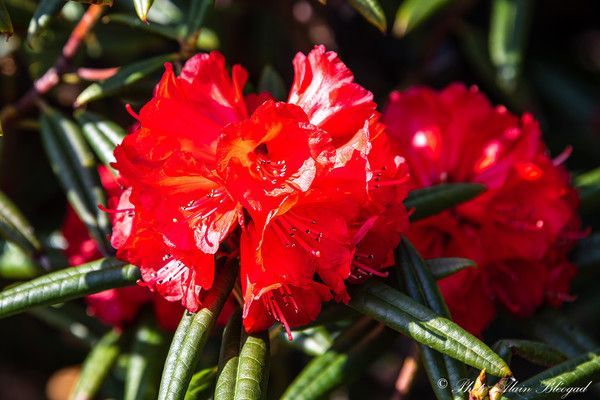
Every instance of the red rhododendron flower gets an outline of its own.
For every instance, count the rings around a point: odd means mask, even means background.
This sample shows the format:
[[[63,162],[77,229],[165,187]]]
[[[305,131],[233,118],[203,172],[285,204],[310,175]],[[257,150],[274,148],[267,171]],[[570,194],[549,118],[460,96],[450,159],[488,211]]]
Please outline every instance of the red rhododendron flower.
[[[140,286],[107,290],[86,296],[89,312],[107,324],[115,326],[122,326],[132,321],[143,306],[149,303],[153,304],[158,323],[165,329],[174,330],[177,326],[184,309],[178,304],[165,301],[161,296],[154,295]],[[113,225],[112,245],[117,248],[126,240],[131,231],[132,211],[132,204],[128,201],[130,190],[123,190],[119,185],[113,174],[105,167],[99,167],[99,173],[103,187],[107,193],[109,207],[119,211],[110,214]],[[70,265],[78,265],[98,259],[102,257],[95,242],[91,238],[84,225],[79,219],[73,209],[69,208],[63,224],[62,231],[67,243],[65,251]]]
[[[347,301],[346,280],[374,274],[389,265],[390,255],[407,223],[407,214],[402,204],[408,188],[407,169],[403,159],[390,151],[371,93],[355,83],[353,75],[334,53],[318,46],[306,56],[300,53],[294,60],[295,77],[287,102],[276,102],[267,94],[242,96],[247,74],[240,66],[234,66],[230,77],[222,55],[217,52],[196,55],[187,62],[177,78],[169,64],[152,100],[141,109],[138,119],[139,128],[115,150],[116,167],[131,190],[130,199],[135,208],[130,237],[120,245],[118,256],[141,267],[144,285],[171,301],[180,301],[192,312],[201,306],[203,294],[212,287],[215,271],[214,257],[224,240],[230,239],[226,250],[235,255],[238,246],[230,234],[235,228],[240,230],[240,280],[244,302],[244,326],[249,332],[265,329],[278,320],[288,329],[314,320],[320,311],[322,302],[332,299]]]
[[[569,298],[568,290],[576,269],[566,258],[580,234],[580,224],[577,213],[578,199],[565,169],[550,158],[542,141],[538,123],[528,113],[519,118],[511,114],[503,107],[495,107],[476,89],[454,84],[439,92],[424,88],[416,88],[392,93],[383,117],[397,150],[405,156],[411,170],[411,179],[414,187],[424,187],[447,182],[475,182],[484,184],[488,189],[484,194],[451,210],[418,222],[411,227],[408,236],[426,258],[459,256],[471,258],[478,263],[478,269],[467,269],[442,280],[440,286],[455,320],[472,332],[480,333],[494,317],[496,304],[500,304],[513,314],[526,317],[544,302],[557,306]]]

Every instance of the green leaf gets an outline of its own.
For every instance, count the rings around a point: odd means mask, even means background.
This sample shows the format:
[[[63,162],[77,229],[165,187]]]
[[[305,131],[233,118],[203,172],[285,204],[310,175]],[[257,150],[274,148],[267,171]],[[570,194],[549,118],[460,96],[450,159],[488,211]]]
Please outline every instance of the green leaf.
[[[387,21],[383,10],[378,0],[347,0],[350,5],[354,8],[369,22],[384,34],[387,29]]]
[[[527,392],[514,391],[510,393],[506,393],[502,399],[535,400],[542,399],[546,400],[564,397],[566,393],[556,390],[558,388],[572,388],[581,387],[584,393],[589,387],[589,386],[600,379],[600,348],[581,356],[564,362],[542,372],[517,385],[520,387],[532,389]]]
[[[154,0],[133,0],[135,10],[138,16],[142,22],[147,23],[148,23],[147,17],[148,13],[154,2]]]
[[[94,399],[103,382],[107,377],[118,356],[121,351],[121,342],[120,344],[121,335],[119,331],[115,329],[106,334],[102,338],[94,347],[83,363],[82,370],[79,379],[75,388],[71,394],[69,399],[78,400],[90,400]]]
[[[379,350],[389,344],[390,332],[384,333],[384,327],[379,324],[374,324],[369,318],[364,318],[344,331],[338,336],[329,350],[323,354],[312,359],[290,385],[282,396],[280,400],[289,400],[296,399],[301,400],[318,399],[323,398],[330,392],[341,385],[350,381],[357,375],[365,370],[366,366],[381,354]]]
[[[146,24],[136,17],[124,14],[111,14],[104,17],[103,20],[106,23],[112,23],[112,22],[134,28],[172,40],[178,40],[181,35],[179,30],[175,27],[162,25],[157,23]]]
[[[242,325],[241,313],[238,309],[230,318],[224,330],[221,345],[219,359],[218,372],[214,395],[214,400],[227,400],[233,398],[235,390],[236,377],[239,359],[240,344]]]
[[[597,208],[600,203],[600,167],[579,175],[575,179],[575,187],[579,190],[581,202],[581,209],[585,211],[592,211]]]
[[[0,236],[16,245],[27,254],[31,256],[37,255],[42,249],[41,243],[35,235],[33,228],[26,218],[9,198],[5,194],[0,191]]]
[[[403,276],[408,292],[412,298],[429,307],[436,313],[446,318],[450,319],[450,314],[443,298],[440,292],[435,279],[427,264],[416,251],[409,241],[403,238],[396,252],[396,263],[400,272]],[[445,355],[440,355],[428,354],[430,360],[436,364],[436,368],[432,368],[431,364],[425,364],[430,382],[436,382],[442,378],[447,379],[449,383],[451,398],[460,400],[464,398],[464,391],[456,390],[460,386],[465,374],[464,367],[451,358]],[[442,399],[447,397],[442,394]],[[447,394],[445,390],[443,392]]]
[[[404,0],[398,9],[396,15],[393,28],[393,32],[397,37],[402,37],[422,24],[444,7],[451,3],[451,0]]]
[[[451,321],[438,315],[428,308],[416,302],[409,297],[385,284],[372,279],[353,292],[352,299],[349,304],[354,309],[383,323],[391,328],[408,336],[419,342],[475,368],[480,370],[485,368],[490,374],[497,376],[511,376],[511,371],[502,359],[478,339]]]
[[[446,385],[440,385],[440,382],[447,382],[448,378],[448,374],[444,360],[444,356],[441,354],[426,346],[420,345],[422,363],[436,399],[441,400],[453,400],[452,392],[450,384]]]
[[[8,38],[13,35],[14,32],[10,16],[4,2],[4,0],[0,0],[0,34],[4,35]]]
[[[131,265],[124,265],[120,261],[108,258],[99,260],[76,267],[68,268],[47,274],[21,284],[6,289],[0,293],[0,318],[16,314],[38,306],[56,304],[111,288],[133,285],[140,277],[139,269]]]
[[[237,265],[227,263],[218,270],[217,279],[203,303],[205,307],[194,314],[185,312],[173,338],[165,364],[161,381],[158,400],[177,400],[183,398],[186,392],[205,344],[224,303],[232,289],[237,275]]]
[[[59,330],[67,333],[91,347],[95,344],[106,330],[104,326],[96,319],[88,315],[83,307],[72,303],[65,303],[54,306],[40,307],[32,309],[26,312],[51,326]]]
[[[113,0],[73,0],[80,3],[82,3],[91,4],[105,6],[112,6],[113,4]]]
[[[569,357],[574,357],[598,347],[598,343],[579,328],[573,324],[560,313],[554,310],[547,309],[540,312],[533,317],[523,320],[515,321],[524,333],[537,338],[547,343]]]
[[[42,271],[35,261],[19,247],[13,243],[0,240],[0,278],[15,280],[29,279],[39,275]]]
[[[457,205],[475,198],[487,189],[484,185],[476,183],[446,183],[411,191],[404,203],[408,209],[415,209],[410,218],[413,222],[439,213],[445,210],[453,208]]]
[[[203,24],[209,7],[213,5],[213,0],[190,0],[190,6],[189,11],[184,37],[189,37],[195,35],[199,31]]]
[[[489,41],[489,50],[492,63],[496,68],[498,83],[502,86],[506,87],[512,90],[516,85],[516,80],[518,76],[520,68],[530,23],[530,17],[533,1],[529,0],[494,0],[492,6]]]
[[[494,344],[493,349],[509,364],[513,354],[518,356],[534,364],[547,367],[550,367],[565,361],[567,357],[552,347],[544,343],[526,340],[512,339],[503,339]]]
[[[27,32],[27,43],[31,46],[35,38],[39,36],[49,24],[55,16],[59,14],[65,4],[65,0],[41,0],[37,7],[29,24]]]
[[[145,318],[137,327],[131,352],[127,366],[125,385],[125,400],[151,400],[156,399],[158,392],[158,385],[163,364],[166,357],[168,338],[167,333],[158,327],[156,325],[152,318]]]
[[[268,65],[263,68],[259,81],[258,86],[258,92],[267,92],[271,94],[276,100],[281,101],[286,101],[287,95],[284,81],[279,74],[274,68]]]
[[[439,280],[454,274],[466,268],[476,267],[475,262],[469,259],[464,258],[452,257],[446,258],[438,258],[426,260],[426,262],[433,275],[434,279]]]
[[[98,245],[102,254],[107,255],[113,252],[108,242],[111,231],[108,215],[97,206],[106,204],[105,195],[96,169],[94,155],[89,149],[78,126],[72,121],[49,107],[44,106],[41,121],[41,131],[42,141],[54,172],[66,193],[67,199]]]
[[[250,334],[242,333],[241,346],[238,363],[233,400],[262,400],[267,398],[267,392],[269,372],[270,342],[268,330],[258,334]]]
[[[103,164],[116,174],[110,164],[116,162],[113,154],[115,147],[121,143],[126,133],[119,125],[103,117],[93,113],[86,111],[75,113],[75,116],[81,126],[83,134],[90,146]]]
[[[123,67],[113,76],[101,82],[93,83],[81,92],[74,104],[75,107],[79,107],[92,101],[113,95],[145,78],[152,73],[162,68],[165,63],[171,61],[178,59],[179,55],[175,54],[169,54],[155,57],[134,63]]]
[[[282,342],[311,356],[316,356],[324,354],[331,346],[333,342],[332,337],[325,327],[321,326],[317,326],[299,330],[293,330],[292,333],[294,339],[290,341],[283,338],[284,333],[282,331]]]
[[[217,375],[217,367],[212,367],[201,370],[193,375],[187,390],[184,400],[209,400],[211,393],[211,389],[214,383],[214,381]]]

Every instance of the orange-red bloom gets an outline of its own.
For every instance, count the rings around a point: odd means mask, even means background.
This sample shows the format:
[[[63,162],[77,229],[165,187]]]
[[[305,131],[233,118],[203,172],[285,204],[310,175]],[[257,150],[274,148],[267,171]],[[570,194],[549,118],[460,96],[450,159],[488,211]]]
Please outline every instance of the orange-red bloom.
[[[346,280],[376,273],[389,264],[389,255],[408,219],[402,204],[408,184],[407,170],[403,159],[390,151],[370,92],[355,83],[352,74],[335,53],[318,46],[306,56],[300,53],[294,60],[295,78],[287,102],[275,102],[266,94],[248,96],[246,101],[242,94],[247,75],[241,67],[234,65],[230,78],[222,55],[216,52],[195,56],[186,63],[178,78],[169,65],[151,101],[142,108],[139,115],[139,128],[115,150],[116,167],[131,190],[130,199],[135,208],[130,237],[119,247],[118,256],[142,267],[142,283],[171,301],[180,301],[192,312],[201,306],[203,293],[211,288],[215,273],[214,258],[221,245],[237,226],[240,230],[241,287],[244,300],[244,325],[248,331],[263,330],[278,320],[288,329],[315,320],[323,302],[332,298],[347,302]],[[227,245],[227,251],[236,255],[236,243]]]
[[[565,169],[550,158],[542,141],[538,123],[528,113],[518,118],[502,107],[494,107],[477,89],[454,84],[439,92],[424,88],[416,88],[392,93],[383,117],[392,140],[408,162],[414,187],[424,187],[446,182],[475,182],[485,184],[487,191],[477,198],[446,212],[414,224],[407,235],[426,258],[457,256],[471,258],[477,262],[479,269],[469,269],[442,280],[440,286],[454,318],[471,332],[480,333],[494,317],[496,302],[518,316],[528,316],[544,302],[557,306],[569,298],[569,287],[576,268],[568,262],[567,255],[580,235],[580,224],[577,212],[578,199]]]

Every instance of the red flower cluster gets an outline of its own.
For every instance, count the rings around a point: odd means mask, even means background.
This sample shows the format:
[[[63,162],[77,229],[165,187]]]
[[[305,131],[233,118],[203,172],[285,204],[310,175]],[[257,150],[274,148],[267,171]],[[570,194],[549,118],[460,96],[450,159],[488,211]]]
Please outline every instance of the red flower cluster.
[[[122,326],[132,321],[144,305],[152,303],[157,320],[160,326],[167,330],[175,330],[183,313],[183,307],[176,303],[169,302],[160,296],[149,292],[141,287],[135,286],[116,289],[111,289],[86,296],[89,313],[95,316],[108,325]],[[98,259],[102,257],[95,242],[89,235],[85,226],[73,209],[69,208],[62,227],[62,232],[67,242],[65,252],[70,265],[75,266]],[[121,241],[128,236],[131,228],[131,214],[127,210],[132,208],[128,200],[129,190],[124,191],[119,185],[113,174],[105,167],[100,167],[98,171],[104,188],[108,196],[108,204],[110,208],[118,208],[124,212],[110,214],[113,225],[113,237],[112,244],[115,248],[119,247]]]
[[[453,84],[439,92],[424,88],[414,88],[402,93],[393,91],[382,119],[397,150],[405,156],[410,168],[412,184],[418,188],[446,182],[475,182],[485,184],[488,190],[482,195],[451,210],[414,224],[407,235],[426,258],[454,256],[471,258],[478,263],[479,268],[465,270],[442,280],[440,286],[455,320],[473,333],[480,333],[494,317],[496,303],[503,305],[508,311],[519,316],[528,316],[544,302],[556,307],[569,298],[569,287],[577,269],[565,257],[581,235],[577,194],[570,186],[568,173],[561,165],[562,159],[549,159],[537,122],[528,113],[519,118],[511,114],[503,107],[493,107],[475,87],[468,89],[459,84]]]
[[[275,102],[266,94],[242,96],[248,73],[236,64],[228,74],[223,56],[217,52],[192,56],[177,77],[169,63],[152,99],[142,108],[138,116],[139,126],[115,151],[117,169],[130,191],[126,192],[135,210],[134,215],[120,222],[130,224],[130,235],[112,235],[119,257],[141,267],[143,284],[170,301],[180,301],[190,311],[198,310],[206,293],[214,283],[216,254],[225,247],[229,254],[240,252],[240,279],[244,304],[244,326],[249,331],[264,330],[278,320],[288,329],[316,319],[323,302],[332,299],[347,301],[346,281],[381,273],[408,222],[403,203],[408,187],[408,175],[404,160],[391,151],[371,93],[355,83],[351,72],[334,53],[318,46],[307,55],[298,54],[294,60],[295,77],[287,102]],[[123,201],[116,209],[123,211],[132,207]]]

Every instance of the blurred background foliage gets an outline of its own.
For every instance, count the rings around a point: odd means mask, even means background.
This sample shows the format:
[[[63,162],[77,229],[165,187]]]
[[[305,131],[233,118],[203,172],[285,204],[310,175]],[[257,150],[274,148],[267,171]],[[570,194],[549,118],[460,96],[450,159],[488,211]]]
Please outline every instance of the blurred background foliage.
[[[324,44],[328,49],[337,51],[356,76],[358,82],[373,92],[379,105],[384,105],[389,91],[418,84],[440,88],[455,80],[479,86],[491,99],[517,113],[530,112],[540,121],[550,150],[555,156],[571,145],[573,152],[566,165],[576,174],[598,167],[600,156],[600,3],[594,0],[547,1],[519,0],[373,0],[217,0],[207,13],[205,23],[194,43],[181,43],[181,27],[188,15],[188,0],[156,0],[148,15],[149,25],[139,22],[131,0],[116,0],[93,30],[56,87],[46,97],[47,102],[71,116],[75,100],[89,110],[111,118],[126,130],[134,121],[124,108],[129,103],[136,111],[149,97],[162,72],[163,59],[146,62],[144,72],[98,96],[94,89],[86,89],[87,98],[78,96],[91,84],[82,68],[101,69],[126,66],[166,54],[188,54],[216,49],[224,53],[229,63],[239,63],[248,69],[252,88],[279,86],[278,75],[288,88],[292,78],[291,60],[297,51],[308,52],[314,44]],[[87,353],[91,332],[82,332],[64,315],[84,315],[84,302],[74,302],[57,318],[51,309],[0,321],[0,399],[39,399],[56,394],[53,384],[68,381]],[[42,147],[36,109],[31,109],[4,129],[0,142],[0,190],[13,200],[30,220],[48,248],[56,249],[49,255],[56,264],[61,262],[62,239],[58,234],[67,204]],[[72,1],[57,1],[51,19],[39,19],[39,27],[29,27],[39,2],[31,0],[4,0],[15,33],[8,40],[0,40],[0,109],[5,110],[16,103],[40,76],[55,63],[60,50],[88,5]],[[591,333],[590,341],[599,340],[599,291],[590,289],[598,282],[599,239],[593,236],[583,243],[577,255],[583,268],[574,290],[581,296],[564,314]],[[388,398],[394,394],[394,386],[403,357],[412,349],[406,339],[397,339],[354,383],[335,392],[332,398]],[[272,351],[271,395],[276,399],[309,358],[279,341]],[[11,244],[0,242],[0,277],[2,285],[36,274],[35,263]],[[487,344],[500,337],[514,336],[515,326],[502,319],[490,329]],[[118,393],[124,372],[118,368],[105,385],[104,394]],[[431,398],[431,390],[422,375],[415,384],[412,398]],[[212,338],[203,364],[214,365],[218,350],[218,339]],[[587,224],[597,228],[600,218],[589,209],[586,216]],[[532,369],[516,360],[515,371]],[[106,328],[90,321],[99,336]],[[65,326],[69,332],[61,333],[51,326]],[[537,328],[520,324],[531,332]]]

